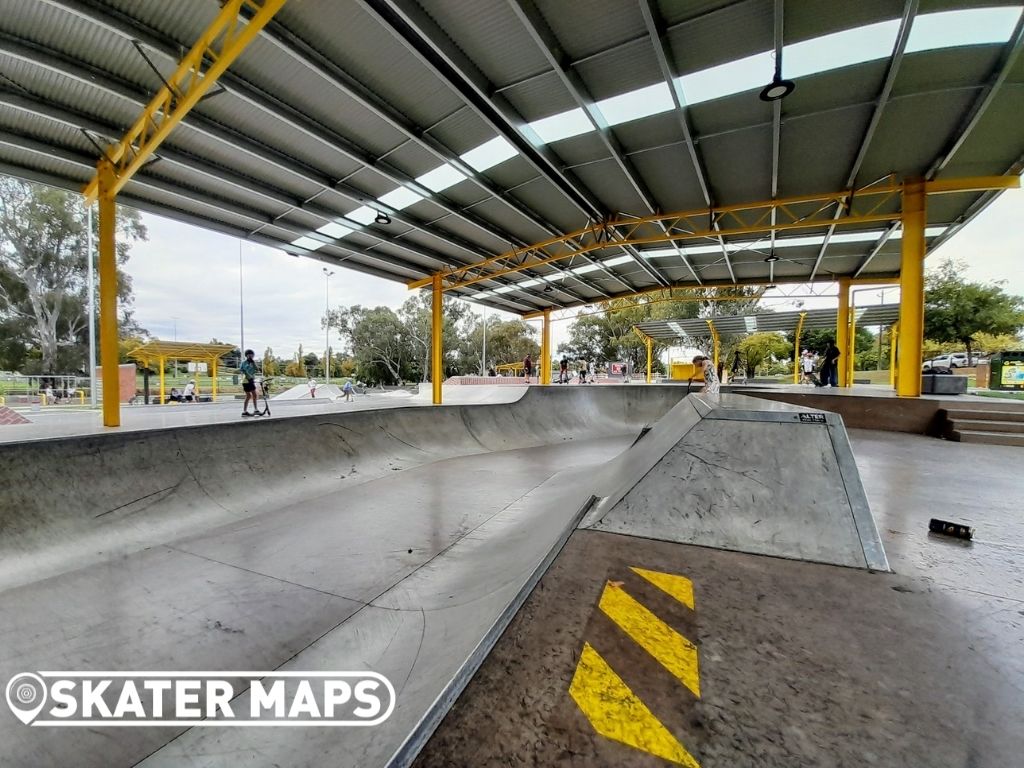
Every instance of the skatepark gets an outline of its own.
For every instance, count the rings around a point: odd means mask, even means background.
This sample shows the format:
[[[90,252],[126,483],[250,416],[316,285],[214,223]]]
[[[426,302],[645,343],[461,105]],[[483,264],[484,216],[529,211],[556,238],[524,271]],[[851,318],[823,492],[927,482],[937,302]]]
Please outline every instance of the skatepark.
[[[0,0],[0,174],[78,194],[88,212],[88,316],[98,324],[86,362],[89,396],[61,405],[0,402],[0,671],[8,709],[0,717],[0,766],[110,768],[577,766],[1004,768],[1020,764],[1024,743],[1024,531],[1020,513],[1024,404],[925,367],[926,261],[1021,180],[1024,11],[1018,4],[897,0],[870,3],[485,0],[479,2],[240,0],[137,4],[111,0]],[[127,244],[117,216],[122,205],[239,240],[233,283],[197,299],[206,324],[239,329],[240,340],[194,342],[161,339],[126,345],[132,309],[118,293]],[[288,312],[275,305],[242,315],[243,242],[315,262],[324,309],[322,387],[301,361],[274,398],[262,384],[254,418],[253,325]],[[332,375],[332,268],[401,284],[423,312],[382,336],[416,335],[414,360],[347,400],[339,389],[359,368]],[[578,354],[578,380],[557,386],[555,322],[581,320],[593,309],[638,315],[593,343],[629,337],[636,355]],[[469,344],[445,313],[455,301],[522,320],[533,352],[487,357],[485,344],[472,366],[454,366]],[[783,372],[766,382],[726,383],[723,371],[743,335],[793,334]],[[388,702],[359,721],[323,714],[304,692],[321,679],[324,702],[353,704],[359,676],[386,688]],[[800,387],[798,362],[805,331],[828,333],[827,351],[831,387]],[[209,366],[210,394],[168,404],[164,385],[181,385],[178,358]],[[878,326],[871,380],[856,378],[857,331]],[[764,293],[804,287],[821,306],[764,307]],[[76,680],[166,681],[134,698]],[[268,705],[270,680],[290,707]],[[169,311],[197,313],[187,295]]]

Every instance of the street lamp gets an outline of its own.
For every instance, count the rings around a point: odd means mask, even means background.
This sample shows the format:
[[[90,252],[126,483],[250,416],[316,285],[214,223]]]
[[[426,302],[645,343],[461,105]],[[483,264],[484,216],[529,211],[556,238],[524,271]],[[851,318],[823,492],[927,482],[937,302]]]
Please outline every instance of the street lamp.
[[[330,354],[329,335],[330,331],[329,318],[329,279],[336,273],[324,267],[322,271],[325,276],[325,360],[324,366],[325,368],[325,385],[330,384]]]

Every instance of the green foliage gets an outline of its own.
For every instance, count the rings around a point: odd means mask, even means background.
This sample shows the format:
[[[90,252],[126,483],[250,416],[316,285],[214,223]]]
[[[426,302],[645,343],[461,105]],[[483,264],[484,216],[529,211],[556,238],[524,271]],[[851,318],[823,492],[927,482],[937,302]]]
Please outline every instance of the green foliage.
[[[938,269],[926,275],[924,331],[925,338],[941,343],[958,342],[971,355],[976,334],[1016,334],[1024,324],[1024,303],[1020,297],[1007,294],[998,283],[986,284],[966,281],[961,276],[965,265],[952,260],[945,260]]]
[[[280,370],[277,360],[273,357],[273,350],[268,346],[263,354],[262,371],[263,375],[268,377],[278,375]]]
[[[15,363],[26,372],[64,372],[87,369],[88,290],[87,219],[81,196],[70,192],[7,178],[0,178],[0,351],[6,363]],[[137,211],[118,206],[117,262],[120,268],[126,263],[132,242],[146,239],[146,230]],[[131,301],[131,279],[119,269],[118,284],[123,336],[145,335],[127,308]],[[98,232],[98,217],[93,218],[94,235]]]
[[[504,320],[491,314],[487,319],[487,357],[483,367],[484,372],[489,366],[522,361],[529,353],[534,361],[539,360],[540,346],[535,339],[535,329],[528,323],[521,320]],[[469,327],[464,333],[460,348],[459,360],[460,372],[464,374],[480,373],[481,369],[481,356],[483,352],[483,335],[484,327],[481,317],[474,315],[468,318]]]
[[[783,360],[791,355],[793,346],[782,334],[767,332],[753,334],[744,338],[737,346],[746,363],[747,375],[752,376],[756,374],[758,368],[763,366],[768,367],[775,362]]]

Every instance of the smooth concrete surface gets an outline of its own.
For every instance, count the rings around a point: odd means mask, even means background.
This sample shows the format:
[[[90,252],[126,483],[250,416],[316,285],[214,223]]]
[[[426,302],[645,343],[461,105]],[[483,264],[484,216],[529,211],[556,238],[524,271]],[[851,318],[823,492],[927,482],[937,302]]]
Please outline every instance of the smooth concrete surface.
[[[593,768],[664,766],[670,763],[597,733],[568,692],[585,641],[590,644],[668,731],[705,768],[842,768],[1006,768],[1020,765],[1024,742],[1024,521],[1018,511],[1022,487],[1017,449],[947,443],[912,435],[853,430],[850,438],[894,572],[877,573],[582,530],[576,532],[416,761],[417,768],[553,765]],[[696,697],[597,607],[607,585],[618,585],[698,649],[700,697]],[[633,566],[690,578],[693,585],[694,611],[632,572]],[[928,518],[939,515],[977,527],[973,543],[928,533]],[[622,732],[636,723],[635,708],[621,722]]]
[[[583,522],[584,527],[641,537],[885,571],[888,567],[840,418],[831,414],[733,394],[688,397],[669,413],[644,437],[637,448],[616,461],[645,460],[622,474],[625,484],[606,496]]]
[[[0,719],[5,764],[98,766],[147,765],[384,765],[450,684],[589,499],[600,468],[679,401],[679,390],[625,388],[585,389],[533,388],[513,403],[382,410],[31,442],[0,447],[0,616],[19,617],[0,626],[0,678],[38,669],[369,669],[389,676],[398,691],[399,707],[385,725],[370,729],[198,729],[181,733],[172,728],[53,730],[25,728],[11,718]]]

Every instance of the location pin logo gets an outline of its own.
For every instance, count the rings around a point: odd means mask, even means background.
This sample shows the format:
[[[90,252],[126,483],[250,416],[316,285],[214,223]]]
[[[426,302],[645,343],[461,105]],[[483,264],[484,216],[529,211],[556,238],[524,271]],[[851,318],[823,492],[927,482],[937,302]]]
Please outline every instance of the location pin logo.
[[[19,673],[10,679],[6,688],[6,696],[8,704],[14,715],[24,724],[30,724],[46,703],[47,695],[46,685],[42,678],[32,673]]]

